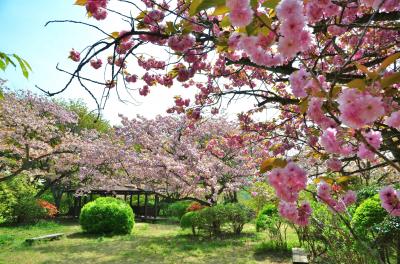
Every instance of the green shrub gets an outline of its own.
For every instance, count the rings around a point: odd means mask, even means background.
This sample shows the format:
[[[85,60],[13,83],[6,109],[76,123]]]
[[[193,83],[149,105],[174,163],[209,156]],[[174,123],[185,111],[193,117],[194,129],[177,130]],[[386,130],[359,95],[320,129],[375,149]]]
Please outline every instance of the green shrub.
[[[379,255],[384,258],[388,258],[396,253],[396,254],[400,261],[400,248],[395,245],[400,245],[400,217],[392,217],[381,207],[381,203],[378,194],[372,197],[367,199],[358,206],[353,216],[351,223],[353,227],[364,242],[368,242],[372,245],[376,245],[375,248],[379,251]]]
[[[191,229],[194,236],[196,233],[196,227],[198,219],[198,215],[199,215],[197,211],[192,211],[184,214],[181,218],[180,225],[182,229],[192,228]]]
[[[187,209],[191,203],[191,201],[179,201],[177,202],[176,202],[169,204],[165,211],[166,216],[169,217],[177,218],[180,222],[181,217],[187,212]]]
[[[259,213],[256,220],[256,228],[257,232],[262,231],[267,231],[271,243],[280,248],[287,248],[287,230],[289,226],[288,224],[279,214],[277,206],[275,203],[267,203]]]
[[[370,186],[366,186],[358,190],[357,191],[357,201],[359,201],[361,202],[369,198],[371,198],[376,195],[379,191],[380,187],[378,186],[372,185]]]
[[[227,204],[221,204],[210,207],[206,207],[200,210],[193,212],[189,212],[184,215],[181,220],[181,228],[191,228],[194,235],[196,229],[207,232],[210,235],[220,235],[224,228],[229,229],[236,234],[240,234],[243,228],[244,224],[250,221],[253,215],[251,210],[243,205],[235,203],[231,203]]]
[[[37,193],[35,186],[28,182],[26,178],[22,176],[18,176],[11,180],[0,184],[0,223],[33,223],[46,216],[46,211],[44,208],[40,207],[35,198],[35,194]]]
[[[100,233],[129,234],[133,228],[134,222],[134,215],[129,205],[122,201],[111,197],[102,197],[104,198],[99,198],[94,201],[88,203],[82,208],[80,216],[80,223],[84,231],[91,233]]]
[[[38,201],[35,199],[30,198],[32,197],[26,197],[28,198],[23,198],[19,200],[18,204],[14,207],[14,216],[16,217],[16,221],[14,222],[21,223],[35,223],[39,221],[41,219],[43,219],[47,217],[47,210],[39,205]]]
[[[198,228],[206,231],[211,235],[219,235],[221,232],[221,226],[225,224],[227,221],[227,217],[225,209],[225,206],[221,204],[210,207],[207,207],[199,211],[198,212],[198,216],[196,226],[197,224]]]
[[[225,215],[225,216],[227,224],[231,226],[232,231],[236,234],[240,234],[243,229],[245,223],[247,223],[251,220],[252,216],[253,215],[251,210],[245,206],[241,204],[237,203],[231,203],[224,205]]]
[[[270,203],[276,201],[276,196],[274,190],[268,183],[264,182],[256,182],[256,183],[252,185],[250,189],[248,190],[248,194],[247,199],[240,199],[239,201],[256,212],[258,214],[265,204]]]
[[[361,234],[367,234],[368,231],[372,231],[375,226],[383,221],[387,214],[384,208],[382,208],[380,200],[378,195],[376,195],[367,199],[358,206],[353,216],[351,223],[355,230]]]
[[[280,218],[278,212],[277,206],[273,203],[269,203],[268,205],[267,203],[259,213],[256,220],[256,230],[258,231],[262,231],[267,229],[271,227],[275,222],[279,220],[278,218]]]

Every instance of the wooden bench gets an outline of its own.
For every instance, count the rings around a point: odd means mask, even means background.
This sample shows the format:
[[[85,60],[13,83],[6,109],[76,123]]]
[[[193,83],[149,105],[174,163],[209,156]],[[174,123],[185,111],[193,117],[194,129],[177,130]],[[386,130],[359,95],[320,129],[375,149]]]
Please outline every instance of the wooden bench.
[[[304,249],[300,248],[292,248],[293,264],[300,264],[309,263],[307,255]]]
[[[61,238],[64,234],[62,233],[55,233],[57,234],[52,234],[38,237],[30,238],[26,239],[26,242],[29,244],[31,244],[36,241],[49,240],[53,240]]]

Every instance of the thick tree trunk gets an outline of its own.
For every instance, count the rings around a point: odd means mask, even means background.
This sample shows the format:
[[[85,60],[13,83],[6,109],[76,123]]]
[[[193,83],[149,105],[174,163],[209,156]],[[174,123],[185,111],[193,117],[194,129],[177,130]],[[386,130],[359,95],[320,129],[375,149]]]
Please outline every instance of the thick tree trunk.
[[[63,193],[63,189],[56,185],[52,185],[51,188],[51,190],[55,204],[55,207],[56,205],[58,211],[60,211],[61,201]]]

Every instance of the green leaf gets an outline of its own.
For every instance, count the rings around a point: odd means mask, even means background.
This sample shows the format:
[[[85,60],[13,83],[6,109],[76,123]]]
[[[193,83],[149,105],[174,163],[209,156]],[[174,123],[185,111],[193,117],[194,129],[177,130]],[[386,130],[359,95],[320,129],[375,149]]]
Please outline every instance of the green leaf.
[[[287,161],[283,159],[279,158],[269,158],[265,160],[264,160],[261,165],[260,168],[260,172],[263,173],[264,173],[278,167],[281,168],[285,167],[287,165]]]
[[[309,102],[308,102],[307,98],[304,99],[299,102],[299,109],[302,114],[306,113],[308,109]]]
[[[258,2],[258,0],[250,0],[250,6],[253,8],[257,8]]]
[[[28,78],[29,74],[27,67],[24,62],[18,55],[14,54],[13,53],[13,57],[16,58],[19,64],[23,74],[25,78]]]
[[[361,91],[364,91],[366,86],[366,84],[364,80],[362,79],[355,79],[351,81],[346,85],[351,88],[356,88]]]
[[[214,11],[212,15],[215,16],[221,15],[225,14],[229,12],[229,9],[224,5],[220,5],[222,6],[217,6]]]
[[[393,54],[385,59],[380,66],[378,70],[380,72],[384,70],[390,65],[396,61],[396,60],[400,58],[400,52]]]
[[[373,72],[369,71],[367,67],[359,63],[355,63],[355,66],[361,71],[366,74],[369,78],[374,80],[379,76],[377,72]]]
[[[190,6],[189,11],[189,15],[192,16],[203,10],[209,9],[209,8],[218,6],[225,5],[225,0],[193,0]]]
[[[183,35],[191,33],[193,29],[193,27],[190,22],[185,21],[182,26],[182,34],[185,34]]]
[[[259,19],[262,21],[265,26],[270,27],[271,27],[272,21],[272,19],[267,16],[268,15],[262,14],[260,16],[259,14]]]
[[[31,71],[32,71],[32,69],[30,65],[26,60],[21,58],[27,68]]]
[[[279,4],[280,0],[267,0],[261,5],[264,7],[272,9],[275,9],[278,4]]]
[[[9,64],[14,65],[12,66],[16,67],[16,65],[7,54],[0,52],[0,58],[2,58],[4,63],[5,63],[6,68],[8,65]]]
[[[257,29],[258,29],[257,25],[253,19],[253,22],[251,23],[247,26],[246,27],[246,32],[249,36],[252,35],[257,35],[258,33]]]
[[[384,88],[394,84],[400,83],[400,72],[396,72],[396,73],[390,75],[380,80],[381,86],[382,84],[382,88]]]
[[[227,27],[231,26],[231,22],[230,21],[229,16],[226,15],[221,21],[220,24],[220,26],[224,28],[225,27]]]
[[[169,21],[167,22],[166,23],[167,27],[166,28],[166,33],[170,35],[177,32],[176,28],[175,27],[173,22]]]
[[[3,100],[4,99],[4,95],[2,91],[0,89],[0,100]]]
[[[0,58],[0,69],[4,71],[5,71],[6,67],[6,65],[2,58]]]

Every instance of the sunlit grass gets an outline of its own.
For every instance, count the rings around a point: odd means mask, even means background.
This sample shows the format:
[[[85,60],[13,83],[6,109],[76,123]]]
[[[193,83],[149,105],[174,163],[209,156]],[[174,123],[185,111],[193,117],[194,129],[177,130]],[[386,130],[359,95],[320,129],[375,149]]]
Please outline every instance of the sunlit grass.
[[[194,237],[190,235],[190,231],[182,230],[177,225],[169,224],[158,224],[136,223],[132,234],[121,236],[110,236],[88,235],[82,232],[78,224],[73,222],[56,223],[52,222],[44,222],[31,226],[7,227],[0,227],[0,263],[14,264],[61,263],[174,263],[285,263],[290,263],[290,254],[260,250],[260,245],[269,241],[264,233],[256,233],[253,224],[246,225],[243,234],[239,236],[227,235],[213,239],[203,236]],[[59,232],[65,233],[65,237],[59,240],[36,243],[30,246],[23,242],[26,238]]]

